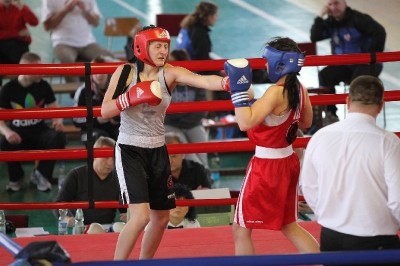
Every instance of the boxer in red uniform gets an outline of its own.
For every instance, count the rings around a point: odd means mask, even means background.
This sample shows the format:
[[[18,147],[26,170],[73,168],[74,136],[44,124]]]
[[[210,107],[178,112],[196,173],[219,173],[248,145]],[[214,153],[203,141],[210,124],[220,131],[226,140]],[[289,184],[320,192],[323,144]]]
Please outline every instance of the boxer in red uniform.
[[[259,229],[280,230],[296,247],[301,252],[319,252],[319,245],[313,237],[296,223],[297,217],[297,190],[300,167],[299,160],[291,145],[296,138],[298,127],[307,128],[311,126],[312,120],[312,110],[307,91],[300,83],[297,76],[304,62],[304,56],[295,42],[288,38],[276,38],[266,46],[263,56],[267,61],[266,67],[271,81],[277,83],[268,88],[261,98],[256,101],[250,106],[247,92],[251,79],[251,69],[249,63],[244,59],[228,60],[225,64],[225,70],[228,74],[232,101],[235,107],[236,118],[241,131],[247,131],[250,140],[256,144],[255,154],[249,163],[237,203],[233,226],[233,231],[236,255],[250,255],[255,254],[254,246],[251,235],[253,229]]]
[[[120,114],[121,118],[120,131],[115,149],[115,163],[120,186],[122,203],[129,203],[130,219],[120,233],[115,251],[114,260],[122,260],[128,258],[138,238],[147,225],[143,238],[140,259],[148,259],[153,257],[159,245],[169,219],[169,210],[175,208],[175,200],[172,178],[167,150],[165,145],[164,128],[164,118],[166,110],[171,101],[171,93],[178,83],[186,84],[190,86],[212,90],[223,90],[221,77],[213,75],[197,75],[181,67],[175,67],[166,63],[169,54],[170,37],[168,31],[150,25],[135,35],[133,46],[135,56],[131,64],[126,64],[119,66],[113,75],[103,101],[101,111],[103,118],[110,118]]]

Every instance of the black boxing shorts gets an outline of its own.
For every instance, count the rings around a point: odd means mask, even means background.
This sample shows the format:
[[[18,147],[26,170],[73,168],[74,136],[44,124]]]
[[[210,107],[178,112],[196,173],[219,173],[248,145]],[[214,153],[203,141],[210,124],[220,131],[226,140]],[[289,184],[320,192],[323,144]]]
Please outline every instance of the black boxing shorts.
[[[173,184],[168,154],[167,150],[165,145],[157,148],[144,148],[117,143],[115,150],[115,158],[116,170],[118,177],[120,187],[121,203],[134,204],[145,203],[149,203],[152,210],[167,210],[175,208],[175,198],[173,188]]]

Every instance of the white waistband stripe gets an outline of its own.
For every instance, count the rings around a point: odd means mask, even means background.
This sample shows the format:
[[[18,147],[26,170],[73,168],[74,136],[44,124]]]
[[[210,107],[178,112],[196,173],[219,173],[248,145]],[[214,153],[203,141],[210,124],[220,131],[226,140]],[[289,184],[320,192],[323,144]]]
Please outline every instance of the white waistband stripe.
[[[273,148],[269,148],[258,146],[256,146],[255,155],[256,157],[261,158],[266,158],[272,159],[285,158],[289,156],[294,152],[292,146],[293,145],[290,145],[284,148],[276,148],[278,149]]]

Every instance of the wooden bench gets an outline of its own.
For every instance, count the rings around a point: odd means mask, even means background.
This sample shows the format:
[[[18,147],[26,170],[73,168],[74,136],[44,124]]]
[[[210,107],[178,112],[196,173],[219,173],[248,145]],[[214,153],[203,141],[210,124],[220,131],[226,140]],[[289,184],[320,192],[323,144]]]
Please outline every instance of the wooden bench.
[[[50,84],[52,88],[54,93],[56,94],[69,93],[67,94],[75,93],[75,91],[84,83],[82,82],[67,82],[69,83],[64,83],[56,84],[52,83]]]

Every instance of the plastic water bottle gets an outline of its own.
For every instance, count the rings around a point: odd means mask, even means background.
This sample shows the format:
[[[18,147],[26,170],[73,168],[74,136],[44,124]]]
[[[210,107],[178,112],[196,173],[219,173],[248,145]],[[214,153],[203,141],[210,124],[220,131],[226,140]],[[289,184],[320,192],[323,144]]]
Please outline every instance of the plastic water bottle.
[[[64,161],[60,161],[59,169],[58,182],[58,188],[60,191],[65,180],[65,165]]]
[[[0,232],[4,232],[2,233],[6,234],[6,222],[4,210],[0,210]]]
[[[82,209],[78,208],[75,215],[75,224],[73,232],[73,234],[84,234],[84,218]]]
[[[218,153],[214,153],[214,155],[211,159],[211,175],[214,181],[219,181],[220,179],[220,171],[219,173],[220,165],[220,159],[218,155]]]
[[[67,229],[68,221],[67,216],[68,210],[66,209],[59,209],[59,214],[60,214],[59,218],[58,227],[58,234],[60,235],[64,235],[68,234],[68,227]]]

